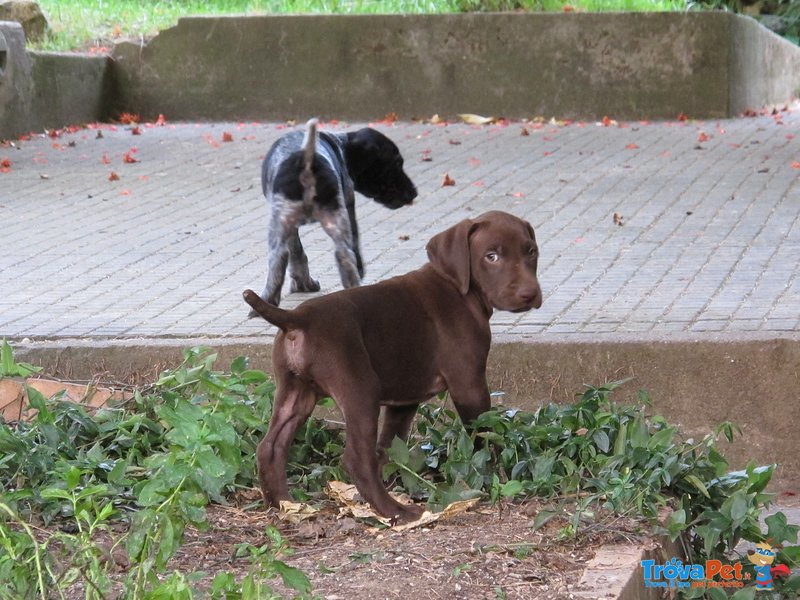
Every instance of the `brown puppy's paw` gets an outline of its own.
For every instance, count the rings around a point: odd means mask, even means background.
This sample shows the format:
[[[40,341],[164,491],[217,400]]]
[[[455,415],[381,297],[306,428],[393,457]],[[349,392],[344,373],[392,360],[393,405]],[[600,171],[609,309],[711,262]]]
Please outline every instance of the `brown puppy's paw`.
[[[391,517],[392,525],[408,523],[418,520],[424,512],[424,507],[413,504],[408,505],[403,505],[399,513]]]

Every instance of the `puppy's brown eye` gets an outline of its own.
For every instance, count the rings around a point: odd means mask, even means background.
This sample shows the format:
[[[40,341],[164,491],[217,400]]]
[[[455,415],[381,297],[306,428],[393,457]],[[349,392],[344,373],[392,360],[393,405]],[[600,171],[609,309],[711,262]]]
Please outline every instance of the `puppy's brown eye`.
[[[495,252],[489,252],[491,253],[487,253],[485,257],[487,261],[491,262],[493,263],[498,261],[499,259],[499,255]]]
[[[532,257],[536,255],[537,253],[537,249],[534,247],[530,247],[527,254]]]

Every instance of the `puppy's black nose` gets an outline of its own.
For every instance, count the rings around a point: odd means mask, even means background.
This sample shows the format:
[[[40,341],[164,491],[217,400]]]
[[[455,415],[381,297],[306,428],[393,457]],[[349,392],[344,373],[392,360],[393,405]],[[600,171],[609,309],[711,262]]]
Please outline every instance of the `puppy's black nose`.
[[[540,287],[537,285],[531,285],[519,289],[517,295],[524,304],[532,306],[534,308],[540,308],[542,303],[542,296]]]

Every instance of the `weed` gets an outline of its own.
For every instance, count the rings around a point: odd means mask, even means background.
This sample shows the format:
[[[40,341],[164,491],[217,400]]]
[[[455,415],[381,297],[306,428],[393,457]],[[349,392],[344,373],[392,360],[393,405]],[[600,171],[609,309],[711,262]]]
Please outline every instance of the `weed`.
[[[8,341],[4,339],[0,348],[0,380],[4,377],[26,377],[37,372],[41,371],[41,367],[37,367],[23,362],[16,362],[13,357],[13,350]]]

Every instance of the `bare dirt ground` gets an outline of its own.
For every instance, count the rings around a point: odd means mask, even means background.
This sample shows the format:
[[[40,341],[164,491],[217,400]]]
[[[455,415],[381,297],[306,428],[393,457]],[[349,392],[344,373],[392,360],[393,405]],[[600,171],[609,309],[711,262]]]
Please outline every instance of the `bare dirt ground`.
[[[174,560],[174,567],[186,572],[201,570],[209,573],[209,582],[215,572],[230,570],[244,575],[247,569],[246,560],[232,558],[236,545],[246,541],[256,546],[266,543],[265,527],[276,526],[295,552],[292,556],[282,558],[285,562],[302,570],[311,579],[315,596],[332,600],[349,598],[410,600],[498,598],[551,599],[569,598],[587,563],[600,545],[642,540],[642,524],[633,520],[599,514],[580,528],[577,536],[567,537],[559,534],[571,517],[566,511],[535,531],[534,518],[545,505],[540,501],[532,500],[524,503],[482,504],[449,519],[401,532],[390,529],[376,529],[373,524],[347,516],[340,517],[335,503],[326,504],[314,519],[294,524],[280,520],[276,510],[243,510],[239,508],[214,506],[208,510],[212,528],[206,532],[188,531],[185,543]],[[282,598],[294,595],[276,579],[270,585]]]

